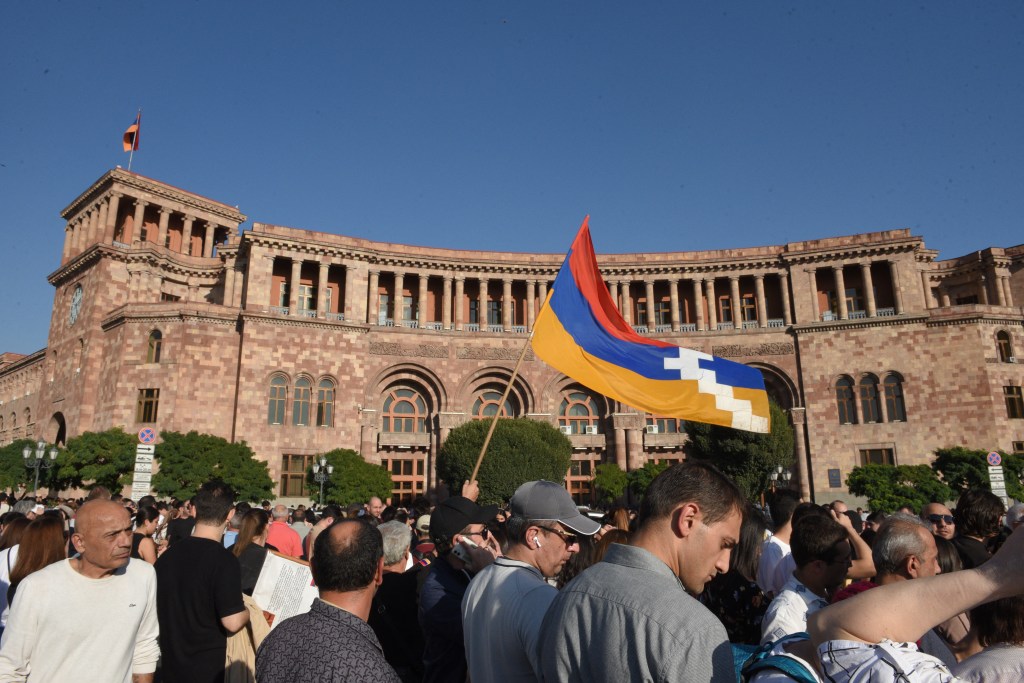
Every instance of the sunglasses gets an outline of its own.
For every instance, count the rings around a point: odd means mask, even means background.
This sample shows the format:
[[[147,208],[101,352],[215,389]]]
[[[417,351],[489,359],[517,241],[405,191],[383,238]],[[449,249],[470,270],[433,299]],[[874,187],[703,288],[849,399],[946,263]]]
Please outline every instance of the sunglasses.
[[[489,538],[490,534],[489,530],[485,527],[482,531],[476,532],[466,532],[460,535],[467,536],[478,535],[485,541]]]
[[[938,523],[941,521],[948,525],[952,525],[954,522],[953,516],[949,515],[932,514],[928,516],[928,520],[933,523]]]
[[[566,533],[558,529],[543,527],[539,527],[543,530],[557,535],[561,537],[567,547],[577,544],[579,541],[579,537],[575,534]]]

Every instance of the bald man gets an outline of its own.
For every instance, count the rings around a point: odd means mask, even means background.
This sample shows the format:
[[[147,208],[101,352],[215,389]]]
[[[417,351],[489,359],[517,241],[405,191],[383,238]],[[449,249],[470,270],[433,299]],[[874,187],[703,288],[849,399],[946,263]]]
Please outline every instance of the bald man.
[[[132,527],[128,512],[119,504],[106,500],[91,500],[79,509],[71,540],[80,556],[53,564],[30,575],[20,584],[17,603],[12,609],[0,646],[0,681],[27,681],[30,673],[33,681],[119,681],[125,683],[151,683],[159,656],[156,592],[156,577],[153,567],[144,561],[130,559]]]

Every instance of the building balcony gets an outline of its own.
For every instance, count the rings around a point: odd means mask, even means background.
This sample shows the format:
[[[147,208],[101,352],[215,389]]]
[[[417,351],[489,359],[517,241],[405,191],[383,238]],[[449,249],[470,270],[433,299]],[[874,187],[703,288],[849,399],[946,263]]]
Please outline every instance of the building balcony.
[[[697,325],[693,323],[689,323],[687,324],[680,324],[680,332],[697,332]]]
[[[463,325],[464,331],[471,332],[480,332],[480,325],[477,323],[467,323]]]
[[[742,329],[758,329],[759,325],[758,321],[754,320],[748,321],[743,321],[742,325]]]
[[[425,329],[436,331],[443,331],[443,323],[439,322],[425,322]]]
[[[325,315],[326,320],[339,321],[344,321],[345,317],[343,313],[335,313],[327,312]]]
[[[767,322],[767,328],[784,328],[785,324],[783,319],[769,319]]]
[[[280,315],[289,315],[289,307],[283,306],[285,307],[279,306],[270,306],[269,309],[270,313]]]
[[[648,334],[649,330],[647,325],[633,325],[633,330],[639,334]]]
[[[891,317],[896,315],[895,308],[891,307],[877,309],[876,314],[879,317]]]
[[[730,322],[717,322],[717,329],[721,331],[726,330],[734,329],[734,323]]]
[[[397,433],[385,432],[378,433],[378,442],[381,447],[388,446],[401,448],[424,447],[429,448],[431,444],[431,434],[428,432],[401,432]]]

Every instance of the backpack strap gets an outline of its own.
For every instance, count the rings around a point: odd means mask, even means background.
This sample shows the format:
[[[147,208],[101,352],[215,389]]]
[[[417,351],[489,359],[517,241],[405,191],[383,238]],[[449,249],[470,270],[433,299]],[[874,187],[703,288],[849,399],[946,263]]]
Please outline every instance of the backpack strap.
[[[744,664],[741,671],[742,679],[745,683],[751,680],[761,670],[770,669],[780,671],[799,683],[820,683],[820,679],[803,661],[798,658],[784,654],[772,654],[779,645],[809,639],[809,635],[803,632],[788,635],[776,641],[764,644],[757,649]]]

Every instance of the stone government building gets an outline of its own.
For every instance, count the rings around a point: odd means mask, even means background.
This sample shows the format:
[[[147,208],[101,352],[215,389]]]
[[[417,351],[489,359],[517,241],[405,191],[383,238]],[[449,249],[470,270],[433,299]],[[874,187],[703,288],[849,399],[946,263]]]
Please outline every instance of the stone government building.
[[[650,460],[675,461],[685,458],[686,440],[680,421],[638,412],[577,385],[529,354],[506,403],[499,398],[564,254],[496,253],[400,245],[261,223],[239,232],[246,217],[233,207],[118,168],[105,174],[60,213],[67,223],[60,265],[49,276],[55,295],[47,347],[28,355],[0,355],[0,445],[25,436],[60,443],[83,432],[120,427],[205,432],[248,443],[268,465],[282,498],[305,499],[304,474],[314,455],[338,447],[352,448],[392,471],[395,500],[405,501],[435,485],[434,457],[452,427],[499,412],[548,421],[567,433],[575,448],[567,485],[577,501],[589,501],[595,465],[606,461],[631,470]],[[1024,307],[1024,246],[986,249],[946,261],[903,229],[771,246],[699,252],[603,255],[598,260],[613,299],[638,332],[761,368],[771,396],[788,411],[796,443],[795,487],[822,500],[845,495],[845,476],[861,463],[926,464],[933,450],[950,444],[1024,452],[1024,362]]]

